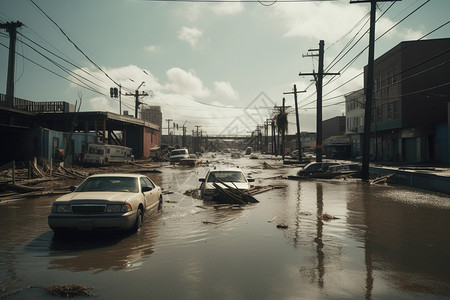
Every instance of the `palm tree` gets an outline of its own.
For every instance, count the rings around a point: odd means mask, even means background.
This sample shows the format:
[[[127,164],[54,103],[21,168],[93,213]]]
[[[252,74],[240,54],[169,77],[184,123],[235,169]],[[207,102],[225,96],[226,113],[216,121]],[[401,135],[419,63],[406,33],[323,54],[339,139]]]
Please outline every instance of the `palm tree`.
[[[281,145],[281,153],[284,160],[285,148],[285,135],[288,131],[288,114],[284,111],[280,111],[275,117],[276,125],[278,132],[279,135],[280,133],[282,138]]]

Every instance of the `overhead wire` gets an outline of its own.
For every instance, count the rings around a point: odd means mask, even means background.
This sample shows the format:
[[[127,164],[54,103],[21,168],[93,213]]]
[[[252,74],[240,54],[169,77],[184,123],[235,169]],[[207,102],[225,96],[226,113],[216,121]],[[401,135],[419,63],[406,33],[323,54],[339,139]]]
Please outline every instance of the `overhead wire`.
[[[52,59],[51,59],[46,55],[39,51],[34,47],[27,43],[22,40],[20,42],[24,45],[28,46],[31,49],[52,63],[56,66],[64,71],[69,75],[75,78],[83,85],[87,83],[84,83],[80,80],[83,79],[96,86],[100,88],[102,88],[100,85],[87,78],[82,76],[63,66]],[[95,78],[93,75],[86,71],[82,68],[77,66],[70,62],[64,59],[52,52],[44,48],[38,44],[27,38],[23,35],[22,34],[20,35],[24,37],[28,40],[32,42],[39,47],[44,50],[68,63],[78,69],[82,71],[86,74],[91,76]],[[101,80],[97,78],[96,78],[96,79]]]
[[[376,41],[378,40],[388,32],[390,31],[401,23],[407,18],[409,17],[416,12],[431,0],[428,0],[422,4],[406,16],[392,26],[382,34],[374,40]],[[349,62],[342,68],[341,69],[340,73],[345,71],[368,47],[367,45],[363,50],[362,50]],[[308,104],[304,104],[299,108],[305,109],[305,107],[315,102],[315,100],[312,101],[307,103]],[[362,71],[361,73],[357,74],[359,75],[353,77],[352,80],[353,80],[363,73]],[[339,86],[340,87],[334,89],[333,91],[343,86],[344,84],[343,84]],[[316,93],[314,93],[307,98],[310,98]],[[381,14],[381,16],[377,18],[377,22],[382,16]],[[323,96],[325,96],[332,92],[328,92],[328,93]],[[393,6],[391,5],[390,5],[388,9],[389,9]],[[327,85],[330,81],[326,83]],[[349,82],[348,80],[345,84]]]
[[[29,0],[30,2],[54,24],[67,39],[83,56],[87,59],[100,71],[108,78],[114,83],[118,86],[121,85],[117,82],[109,75],[97,64],[88,56],[84,53],[84,51],[80,49],[76,43],[72,41],[72,40],[56,22],[38,6],[33,0]]]

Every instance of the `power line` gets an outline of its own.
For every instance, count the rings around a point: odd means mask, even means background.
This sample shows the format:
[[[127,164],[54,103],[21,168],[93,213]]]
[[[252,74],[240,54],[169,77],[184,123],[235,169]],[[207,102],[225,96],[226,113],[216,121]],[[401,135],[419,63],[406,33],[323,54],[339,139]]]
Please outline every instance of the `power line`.
[[[121,85],[118,83],[112,78],[98,65],[81,50],[70,38],[58,24],[52,19],[32,0],[29,1],[34,5],[56,26],[67,39],[76,49],[98,69],[107,77],[118,86]]]
[[[410,13],[402,19],[392,26],[376,39],[374,40],[376,41],[379,39],[392,29],[397,26],[407,18],[417,11],[430,1],[431,0],[428,0],[415,9]],[[339,72],[344,73],[353,62],[363,53],[368,47],[367,45],[363,50],[358,53],[355,57],[342,68]],[[448,24],[450,20],[432,31],[433,32],[434,32],[439,29]],[[301,108],[305,108],[305,106],[307,106],[315,102],[314,101],[314,100],[310,102],[301,106]],[[316,93],[313,93],[301,101],[304,101],[312,97]],[[334,91],[351,81],[351,79],[343,84],[333,90]],[[364,73],[362,72],[356,76],[352,78],[352,81],[353,80],[362,74]],[[429,33],[417,40],[420,40],[432,33]],[[334,77],[328,81],[325,85],[329,84]],[[382,15],[377,19],[377,21],[380,19]],[[329,93],[325,94],[325,96],[331,93],[330,91]],[[388,9],[392,7],[392,5],[391,5]]]
[[[34,51],[39,54],[46,59],[62,70],[64,71],[71,76],[77,79],[81,84],[86,85],[88,84],[82,82],[80,78],[81,78],[100,88],[102,88],[101,86],[91,80],[88,79],[72,71],[58,63],[33,47],[29,44],[21,40],[22,44],[23,44],[27,46]],[[91,76],[93,76],[92,75],[86,72],[85,73],[87,74]],[[44,50],[49,51],[47,50],[43,48]],[[53,54],[52,52],[49,53]]]
[[[258,3],[262,4],[268,2],[266,3],[273,4],[274,2],[281,3],[297,3],[318,2],[336,2],[340,0],[143,0],[141,1],[152,2],[165,2],[169,3],[171,2],[175,3],[177,2],[198,3]]]
[[[47,49],[36,42],[25,36],[24,34],[20,33],[18,34],[22,36],[22,37],[34,44],[40,48],[53,55],[61,60],[78,69],[84,73],[88,75],[93,77],[98,80],[102,80],[100,78],[96,77],[92,74],[87,71],[83,68],[71,62],[57,54]],[[22,41],[20,41],[29,47],[36,51],[36,50],[24,42]]]

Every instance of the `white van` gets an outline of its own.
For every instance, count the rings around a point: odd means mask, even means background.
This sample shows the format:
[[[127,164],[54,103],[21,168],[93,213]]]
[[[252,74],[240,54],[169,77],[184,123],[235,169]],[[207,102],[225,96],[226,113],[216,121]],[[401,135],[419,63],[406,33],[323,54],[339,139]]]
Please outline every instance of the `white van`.
[[[83,162],[89,164],[96,164],[105,165],[109,163],[124,163],[133,161],[132,148],[127,147],[115,145],[101,144],[89,144],[88,146],[87,153],[84,155]]]
[[[184,149],[176,149],[171,151],[170,156],[169,158],[170,162],[178,162],[182,159],[186,159],[189,158],[189,154],[187,149],[183,148]]]

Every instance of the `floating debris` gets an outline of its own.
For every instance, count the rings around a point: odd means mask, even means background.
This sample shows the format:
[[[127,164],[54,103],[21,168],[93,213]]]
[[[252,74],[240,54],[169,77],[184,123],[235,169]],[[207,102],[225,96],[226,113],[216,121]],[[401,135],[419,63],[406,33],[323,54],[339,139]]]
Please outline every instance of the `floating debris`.
[[[380,183],[384,183],[383,184],[387,182],[387,180],[393,176],[395,175],[393,174],[389,174],[387,175],[383,175],[385,176],[378,177],[370,181],[370,183],[371,185]]]
[[[224,188],[216,183],[213,183],[213,185],[218,193],[218,194],[215,198],[215,200],[224,202],[232,204],[237,204],[258,203],[259,201],[252,196],[248,194],[245,193],[237,188],[232,187],[225,183],[221,181],[216,179],[219,183],[225,187],[226,188]]]
[[[265,162],[263,162],[263,169],[274,169],[272,166]]]
[[[209,224],[218,225],[218,223],[214,222],[207,221],[203,221],[203,224]]]
[[[196,199],[201,199],[200,192],[199,194],[199,189],[193,189],[189,190],[186,190],[183,194],[187,196],[189,196]]]
[[[170,200],[166,200],[163,202],[168,203],[178,203],[178,201]]]
[[[276,216],[275,216],[270,220],[268,221],[269,223],[273,221],[278,217]]]
[[[326,213],[322,215],[319,219],[326,220],[328,220],[339,219],[339,218],[329,214]]]
[[[78,284],[71,284],[67,285],[55,285],[45,288],[46,291],[50,294],[54,296],[56,296],[70,298],[77,296],[94,296],[94,294],[90,291],[94,288]]]
[[[278,224],[276,227],[280,229],[287,229],[288,227],[288,225],[284,224]]]

